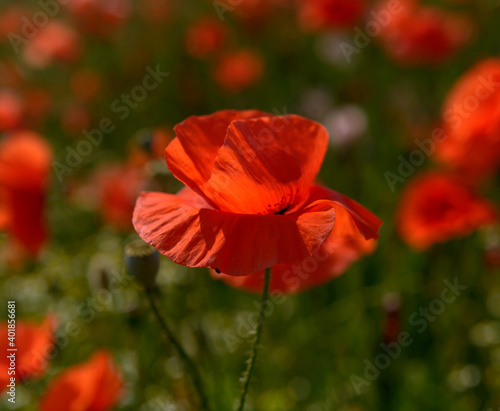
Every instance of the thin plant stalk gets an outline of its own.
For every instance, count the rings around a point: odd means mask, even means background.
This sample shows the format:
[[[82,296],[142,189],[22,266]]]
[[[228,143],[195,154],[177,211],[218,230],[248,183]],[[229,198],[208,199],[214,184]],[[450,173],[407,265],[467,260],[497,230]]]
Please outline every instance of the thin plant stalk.
[[[157,320],[160,325],[167,340],[173,345],[179,356],[185,365],[187,371],[191,378],[194,387],[198,394],[200,410],[203,411],[210,411],[207,398],[204,392],[201,378],[197,368],[187,354],[178,340],[173,333],[164,317],[163,316],[159,308],[159,304],[155,296],[152,288],[146,288],[145,291],[152,309]]]
[[[262,298],[259,313],[259,318],[254,331],[254,339],[252,345],[252,350],[249,358],[247,362],[247,367],[242,377],[242,388],[237,411],[243,411],[248,390],[255,365],[264,322],[265,316],[264,312],[269,298],[269,289],[271,273],[271,268],[267,268],[265,271],[264,280],[264,284],[262,294]]]

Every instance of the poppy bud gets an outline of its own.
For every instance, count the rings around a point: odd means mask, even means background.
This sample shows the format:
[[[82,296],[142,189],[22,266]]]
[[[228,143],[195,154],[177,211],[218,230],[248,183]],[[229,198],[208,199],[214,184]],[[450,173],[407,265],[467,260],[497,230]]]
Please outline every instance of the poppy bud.
[[[401,299],[399,293],[391,293],[384,295],[382,301],[382,306],[385,313],[384,324],[383,322],[382,338],[384,343],[388,344],[396,341],[400,332],[400,321]]]
[[[154,286],[159,267],[159,255],[156,249],[148,244],[141,240],[137,240],[125,246],[125,261],[128,272],[133,277],[145,287],[148,288],[153,288]]]

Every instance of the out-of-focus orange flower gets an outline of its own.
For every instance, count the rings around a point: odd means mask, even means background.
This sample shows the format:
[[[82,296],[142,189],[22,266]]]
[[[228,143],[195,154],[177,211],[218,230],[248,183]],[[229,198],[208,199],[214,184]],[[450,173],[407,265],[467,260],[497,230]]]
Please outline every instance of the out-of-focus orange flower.
[[[164,150],[173,138],[175,137],[172,132],[165,128],[156,128],[152,130],[143,130],[137,133],[130,150],[128,164],[132,167],[138,168],[146,165],[149,161],[162,158],[164,154]]]
[[[243,22],[248,27],[256,27],[266,22],[277,13],[278,13],[280,9],[290,3],[290,0],[240,0],[232,4],[229,2],[214,2],[215,9],[221,19],[225,18],[225,12],[232,14]]]
[[[81,45],[80,40],[76,32],[69,27],[61,23],[54,21],[50,21],[47,25],[39,28],[37,34],[25,46],[23,52],[23,56],[26,62],[32,66],[38,68],[44,68],[56,61],[66,63],[72,63],[81,55]]]
[[[16,358],[15,376],[17,381],[26,379],[39,377],[43,375],[46,369],[48,360],[54,343],[54,335],[55,321],[53,317],[49,317],[41,324],[33,323],[29,321],[19,320],[16,323],[16,327],[14,344]],[[10,353],[8,349],[13,347],[8,345],[10,342],[8,335],[9,330],[7,321],[3,321],[0,325],[0,348],[4,354],[0,361],[0,380],[1,390],[5,391],[10,380],[11,375],[7,374],[10,366],[10,362],[6,356]]]
[[[0,63],[0,86],[5,87],[18,88],[22,86],[24,82],[18,63],[16,61],[5,58]]]
[[[77,103],[73,103],[68,105],[64,110],[61,117],[61,126],[65,132],[71,135],[76,135],[81,134],[83,130],[89,127],[90,123],[90,117],[87,110],[82,105]]]
[[[153,23],[160,23],[164,22],[169,19],[172,13],[172,6],[169,0],[140,0],[138,5],[139,11],[143,17],[146,22]]]
[[[24,102],[24,108],[25,114],[28,120],[32,122],[37,123],[45,119],[50,111],[52,104],[52,99],[49,93],[46,89],[39,87],[29,87],[23,92]]]
[[[401,0],[400,7],[396,8],[397,12],[391,14],[388,10],[393,10],[392,0],[388,0],[379,6],[377,13],[385,9],[391,17],[386,22],[374,17],[371,22],[380,28],[380,37],[388,54],[399,63],[411,65],[420,64],[438,64],[448,59],[470,39],[473,29],[471,21],[463,16],[452,14],[438,8],[421,6],[417,1],[409,0]]]
[[[76,98],[82,101],[87,102],[93,99],[98,95],[102,88],[103,79],[99,73],[89,70],[79,70],[72,75],[70,82],[70,86],[73,93]]]
[[[309,256],[304,259],[293,264],[280,264],[272,267],[270,286],[270,291],[276,293],[293,294],[327,282],[343,274],[349,267],[353,263],[365,255],[372,253],[376,247],[376,239],[367,240],[362,236],[345,209],[338,207],[336,211],[336,222],[331,233],[322,245]],[[264,271],[246,276],[232,276],[224,274],[218,274],[214,270],[210,270],[212,277],[223,281],[232,287],[256,293],[262,293],[264,278]]]
[[[90,179],[78,189],[76,197],[77,201],[81,201],[86,208],[98,210],[104,222],[116,228],[125,230],[132,227],[132,216],[135,202],[145,182],[144,174],[141,170],[120,164],[106,164],[97,169]]]
[[[0,41],[8,41],[8,35],[12,33],[21,36],[21,30],[23,23],[23,18],[28,17],[29,13],[26,9],[16,6],[12,6],[0,12]]]
[[[306,30],[315,31],[336,28],[341,28],[352,27],[360,20],[364,13],[366,8],[366,0],[299,0],[297,7],[299,22],[302,27]]]
[[[230,275],[247,275],[280,264],[293,264],[311,255],[326,239],[339,221],[335,219],[337,208],[343,208],[349,212],[342,215],[351,220],[366,239],[376,238],[381,221],[359,204],[337,192],[313,184],[327,150],[328,138],[326,130],[319,124],[296,115],[276,116],[255,110],[241,111],[225,110],[206,116],[192,116],[175,127],[176,137],[165,150],[167,165],[174,176],[188,186],[175,195],[150,192],[142,193],[136,204],[133,221],[135,229],[141,237],[174,262],[187,266],[212,268]]]
[[[16,131],[4,138],[0,143],[0,228],[8,232],[12,239],[21,245],[30,254],[36,256],[47,238],[47,232],[44,215],[45,199],[49,181],[50,166],[52,159],[52,150],[46,141],[36,133],[29,131]]]
[[[443,128],[446,134],[446,139],[436,146],[436,159],[441,162],[473,178],[491,174],[497,170],[500,164],[500,59],[488,59],[479,63],[461,77],[452,89],[445,102],[443,109]]]
[[[107,37],[124,24],[129,18],[132,11],[130,0],[71,0],[65,3],[67,7],[84,31],[95,35]]]
[[[477,196],[470,188],[455,177],[450,175],[433,172],[416,178],[409,183],[401,198],[397,215],[397,228],[403,240],[414,249],[423,250],[436,243],[446,241],[456,237],[463,237],[473,232],[480,227],[494,222],[497,216],[494,207],[487,201]]]
[[[40,402],[40,411],[107,411],[115,407],[120,399],[123,386],[122,377],[113,362],[110,354],[103,350],[96,352],[87,362],[70,367],[54,378]]]
[[[5,89],[0,89],[0,131],[4,131],[13,129],[19,127],[21,124],[23,116],[23,103],[21,98],[18,94],[13,91]]]
[[[185,39],[186,50],[189,55],[196,58],[203,58],[208,56],[221,48],[226,39],[227,35],[225,26],[222,23],[215,19],[210,17],[204,17],[192,24],[187,31]]]
[[[214,79],[222,88],[231,93],[235,93],[252,86],[260,80],[264,72],[264,63],[260,55],[250,50],[242,50],[222,56],[215,67],[214,74]]]

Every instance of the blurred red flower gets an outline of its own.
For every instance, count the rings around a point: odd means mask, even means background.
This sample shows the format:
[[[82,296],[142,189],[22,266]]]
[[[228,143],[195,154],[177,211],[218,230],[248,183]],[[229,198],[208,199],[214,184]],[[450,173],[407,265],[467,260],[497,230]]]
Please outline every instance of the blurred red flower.
[[[349,211],[348,215],[366,239],[375,238],[381,222],[376,216],[354,201],[336,192],[313,184],[326,152],[328,141],[327,131],[319,124],[295,115],[275,116],[254,110],[243,111],[225,110],[210,115],[190,117],[175,127],[176,137],[164,151],[168,167],[174,176],[188,186],[175,195],[160,193],[142,193],[137,202],[133,217],[134,226],[140,236],[174,262],[187,266],[213,268],[230,275],[247,275],[278,264],[292,264],[311,255],[327,238],[334,227],[336,208],[343,207]]]
[[[453,176],[436,172],[432,172],[418,177],[409,183],[401,198],[397,215],[397,228],[403,240],[414,249],[423,250],[436,243],[446,241],[456,237],[463,237],[473,232],[480,227],[494,222],[497,216],[494,207],[487,201],[477,196],[469,187]]]
[[[138,9],[145,21],[155,24],[156,23],[163,23],[171,17],[173,10],[173,8],[170,0],[140,0],[138,3]]]
[[[471,21],[463,16],[452,14],[438,8],[421,6],[418,1],[408,0],[401,0],[401,6],[397,8],[397,12],[391,13],[387,23],[373,18],[371,22],[381,28],[380,37],[389,55],[399,63],[411,65],[416,64],[433,64],[440,63],[448,59],[471,38],[473,29]],[[391,5],[392,0],[388,0],[379,6],[379,10],[395,10]]]
[[[191,25],[186,33],[185,44],[187,53],[193,57],[198,58],[204,58],[221,48],[227,37],[226,27],[222,23],[215,19],[210,17],[203,17]]]
[[[132,216],[135,202],[141,191],[144,187],[145,177],[143,171],[123,164],[105,164],[98,168],[93,174],[88,181],[78,188],[77,193],[77,200],[83,203],[88,209],[98,210],[105,223],[122,230],[126,230],[132,227]]]
[[[334,228],[323,244],[308,257],[294,264],[280,264],[272,267],[270,286],[270,291],[276,293],[293,294],[327,282],[343,274],[349,267],[353,263],[363,256],[372,253],[376,247],[376,239],[367,240],[361,234],[346,210],[341,207],[336,207]],[[214,270],[210,270],[212,277],[223,281],[232,287],[261,294],[264,280],[264,271],[245,276],[232,276],[224,274],[218,274]]]
[[[13,129],[18,127],[21,125],[23,117],[23,103],[21,98],[16,92],[6,89],[0,89],[0,131],[4,131]]]
[[[45,26],[39,28],[35,36],[24,46],[23,55],[25,61],[33,67],[42,69],[50,65],[54,62],[73,63],[81,54],[81,44],[80,39],[74,30],[63,24],[55,21],[51,21]]]
[[[90,125],[90,117],[88,112],[83,105],[75,102],[68,103],[64,108],[61,114],[61,126],[65,133],[69,135],[80,135],[84,129],[87,129]]]
[[[11,59],[7,59],[5,56],[0,63],[0,86],[4,87],[8,87],[17,89],[21,87],[25,82],[18,63]]]
[[[21,31],[23,24],[23,18],[29,17],[29,13],[28,10],[17,6],[11,6],[6,9],[0,12],[0,41],[9,41],[9,35],[11,34],[22,35]]]
[[[50,167],[52,159],[52,150],[46,141],[36,133],[29,131],[17,131],[11,133],[0,142],[0,228],[8,232],[16,242],[20,244],[26,251],[33,255],[37,255],[40,249],[47,238],[47,233],[44,215],[45,198],[49,182]]]
[[[302,27],[306,30],[316,31],[334,28],[340,28],[353,27],[362,17],[366,9],[366,0],[300,0],[297,6],[299,22]]]
[[[446,135],[446,139],[436,147],[436,159],[465,174],[475,177],[491,174],[497,170],[500,164],[500,59],[488,59],[479,63],[461,77],[452,89],[445,102],[443,109],[443,125]]]
[[[16,381],[39,377],[44,374],[54,341],[54,335],[55,321],[53,317],[47,317],[43,323],[39,324],[33,323],[29,321],[17,320],[16,325],[16,336],[14,342],[16,350]],[[0,348],[4,354],[0,362],[0,382],[3,392],[12,377],[7,373],[11,362],[6,358],[10,352],[6,350],[13,347],[9,346],[8,334],[9,330],[7,321],[3,321],[0,325],[0,336],[1,334]]]
[[[255,26],[259,25],[267,20],[276,13],[279,9],[291,1],[289,0],[238,0],[238,2],[233,2],[234,6],[228,10],[235,13],[235,16],[244,21],[251,26]],[[224,3],[227,5],[231,6],[231,2],[226,2],[222,1],[219,3]],[[226,10],[225,8],[221,7],[221,10]]]
[[[70,86],[73,93],[76,98],[87,103],[98,96],[103,87],[104,80],[102,77],[102,75],[95,71],[82,69],[75,72],[72,76],[70,82]]]
[[[132,7],[129,0],[71,0],[64,3],[72,14],[84,31],[99,36],[107,37],[124,24],[129,18],[132,11]]]
[[[36,123],[44,120],[47,116],[52,106],[52,99],[50,94],[45,88],[39,87],[33,87],[31,86],[25,90],[23,95],[24,99],[24,109],[27,120],[29,120],[29,124]]]
[[[107,411],[115,407],[121,396],[123,384],[121,375],[114,364],[111,355],[106,351],[102,350],[97,352],[86,362],[68,368],[52,380],[40,403],[40,411]]]
[[[242,50],[222,56],[216,66],[213,75],[215,80],[222,88],[231,93],[235,93],[252,86],[260,80],[264,72],[264,62],[258,54],[250,50]]]

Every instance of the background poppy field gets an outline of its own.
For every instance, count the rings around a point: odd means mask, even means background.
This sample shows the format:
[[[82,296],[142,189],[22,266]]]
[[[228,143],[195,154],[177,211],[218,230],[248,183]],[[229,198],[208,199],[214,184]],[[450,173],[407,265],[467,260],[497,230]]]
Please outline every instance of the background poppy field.
[[[486,411],[500,409],[500,227],[495,221],[500,198],[500,87],[499,60],[484,69],[488,109],[470,109],[461,116],[459,131],[481,126],[489,136],[488,145],[479,137],[455,163],[460,139],[445,141],[447,153],[440,155],[434,132],[444,126],[444,105],[453,105],[451,90],[478,63],[500,58],[498,31],[500,4],[497,0],[393,0],[383,3],[360,0],[195,0],[46,0],[1,2],[0,15],[0,223],[0,282],[3,297],[0,315],[7,324],[8,301],[15,300],[19,343],[35,358],[23,381],[17,381],[16,405],[9,404],[3,376],[0,409],[67,411],[59,393],[51,399],[46,395],[58,377],[79,364],[95,361],[75,378],[85,390],[72,410],[195,411],[194,393],[178,356],[162,338],[142,289],[124,270],[124,247],[137,238],[131,220],[135,200],[142,190],[176,193],[182,186],[168,171],[162,153],[174,136],[173,126],[190,116],[208,114],[224,109],[257,109],[280,115],[295,113],[323,124],[330,134],[330,146],[319,175],[319,182],[354,199],[375,213],[383,222],[375,251],[352,264],[342,275],[323,285],[274,300],[268,307],[258,361],[245,409],[269,411],[425,410]],[[213,278],[206,269],[185,268],[161,257],[158,280],[161,308],[201,372],[212,410],[220,411],[233,409],[248,352],[260,296],[233,288]],[[488,210],[481,216],[467,195],[455,197],[460,218],[415,240],[415,225],[442,220],[443,209],[431,207],[441,190],[405,201],[407,188],[432,173],[454,175]],[[7,151],[10,136],[36,132],[19,151]],[[2,325],[0,372],[6,373],[7,326]],[[409,208],[420,202],[426,218],[418,220]],[[103,358],[113,359],[113,370],[102,371]],[[37,329],[21,334],[19,326],[24,322]],[[50,343],[42,339],[44,331],[53,337]]]

